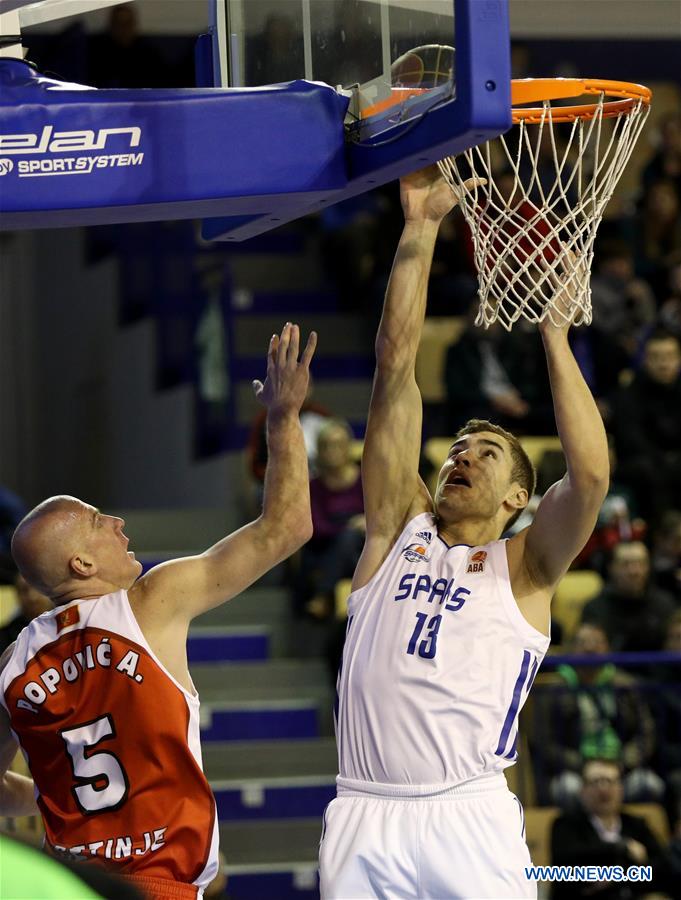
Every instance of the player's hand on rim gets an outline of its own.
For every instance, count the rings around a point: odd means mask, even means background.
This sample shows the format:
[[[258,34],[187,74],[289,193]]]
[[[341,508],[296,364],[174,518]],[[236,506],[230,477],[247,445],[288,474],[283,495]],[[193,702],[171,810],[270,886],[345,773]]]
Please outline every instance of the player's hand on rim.
[[[317,334],[312,330],[299,361],[300,331],[298,324],[286,323],[280,335],[271,335],[267,359],[267,375],[264,383],[258,380],[252,382],[256,398],[271,412],[299,412],[307,394],[309,382],[309,368],[317,343]]]
[[[458,193],[446,182],[436,164],[402,177],[400,181],[401,200],[405,221],[430,221],[439,222],[460,202],[463,195]],[[467,193],[487,184],[487,179],[473,177],[466,180],[463,185],[463,193]]]

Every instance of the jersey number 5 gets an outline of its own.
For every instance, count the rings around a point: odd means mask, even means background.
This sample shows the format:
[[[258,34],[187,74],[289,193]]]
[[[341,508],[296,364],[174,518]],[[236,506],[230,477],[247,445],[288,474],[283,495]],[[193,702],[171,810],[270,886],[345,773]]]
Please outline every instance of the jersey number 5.
[[[437,615],[431,618],[428,624],[428,629],[426,638],[418,642],[420,636],[423,630],[428,616],[424,613],[416,613],[417,622],[409,642],[407,650],[407,654],[414,655],[418,646],[418,655],[427,659],[433,659],[436,653],[437,645],[437,638],[442,619],[442,615]]]
[[[108,714],[91,721],[61,732],[71,764],[75,782],[72,792],[79,808],[85,814],[94,814],[119,808],[125,801],[128,795],[129,785],[125,772],[116,756],[112,753],[101,750],[93,750],[98,744],[116,737],[113,720]]]

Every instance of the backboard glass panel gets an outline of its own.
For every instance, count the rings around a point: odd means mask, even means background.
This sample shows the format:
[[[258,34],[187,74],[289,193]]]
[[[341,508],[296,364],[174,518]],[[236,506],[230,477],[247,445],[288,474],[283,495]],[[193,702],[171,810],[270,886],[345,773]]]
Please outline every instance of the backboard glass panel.
[[[217,0],[215,7],[216,23],[215,84],[226,87],[251,87],[301,79],[324,82],[336,88],[360,88],[355,93],[362,108],[372,108],[389,100],[393,95],[392,89],[401,71],[390,71],[396,61],[413,48],[434,44],[454,47],[454,0]],[[438,79],[438,94],[442,93],[447,81],[453,94],[452,55],[449,69]],[[422,85],[414,84],[414,69],[411,73],[412,87],[433,87],[433,79],[425,71]]]

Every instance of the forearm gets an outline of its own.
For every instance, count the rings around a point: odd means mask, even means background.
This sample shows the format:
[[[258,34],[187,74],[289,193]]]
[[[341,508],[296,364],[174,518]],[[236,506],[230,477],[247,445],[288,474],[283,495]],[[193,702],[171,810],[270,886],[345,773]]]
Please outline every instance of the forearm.
[[[271,411],[267,417],[268,462],[265,477],[262,519],[264,523],[271,523],[279,534],[287,535],[295,542],[301,544],[308,540],[312,532],[307,454],[298,412],[287,412]]]
[[[34,783],[31,779],[14,772],[8,771],[3,776],[0,785],[0,815],[14,817],[39,815],[39,811],[35,800]]]
[[[557,428],[567,465],[570,481],[575,484],[588,481],[607,484],[609,476],[609,461],[607,439],[602,419],[592,395],[581,373],[568,343],[566,332],[549,332],[542,335],[545,349]]]
[[[439,222],[431,219],[408,219],[405,223],[394,261],[385,298],[382,316],[376,340],[377,366],[413,372],[425,314],[428,282]]]

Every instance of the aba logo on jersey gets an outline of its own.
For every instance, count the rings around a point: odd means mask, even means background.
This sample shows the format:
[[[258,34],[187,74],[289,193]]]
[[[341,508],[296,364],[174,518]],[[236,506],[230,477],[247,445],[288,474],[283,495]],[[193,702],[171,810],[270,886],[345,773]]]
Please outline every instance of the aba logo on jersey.
[[[427,544],[430,544],[432,540],[432,533],[429,531],[421,531],[416,533],[415,537],[420,540]]]
[[[484,572],[484,567],[487,556],[487,551],[477,551],[470,557],[467,569],[467,573],[480,573]]]
[[[428,562],[429,558],[427,554],[427,548],[419,543],[412,543],[402,550],[402,554],[405,559],[410,562]]]

